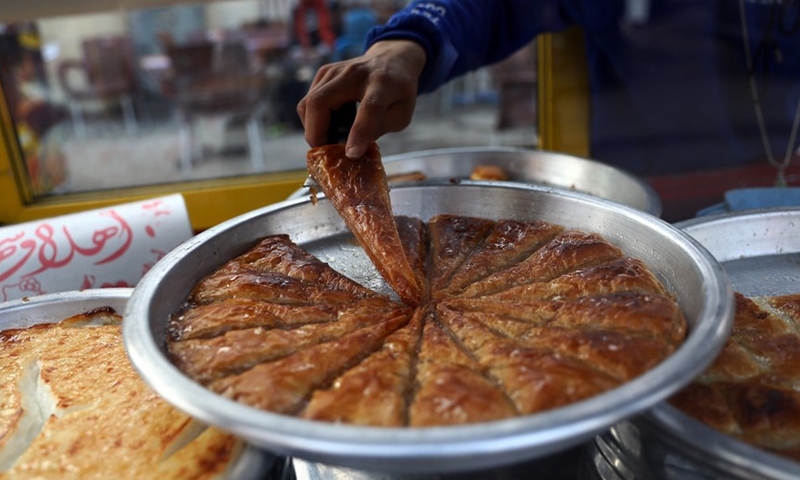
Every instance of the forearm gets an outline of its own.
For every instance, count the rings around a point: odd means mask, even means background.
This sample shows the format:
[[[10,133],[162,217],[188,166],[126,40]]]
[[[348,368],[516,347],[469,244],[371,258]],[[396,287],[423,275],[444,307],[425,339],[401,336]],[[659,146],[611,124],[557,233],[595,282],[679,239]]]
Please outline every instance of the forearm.
[[[441,0],[429,1],[417,0],[393,16],[386,25],[373,29],[368,38],[368,46],[385,39],[408,39],[419,43],[425,51],[428,60],[419,82],[420,93],[431,91],[451,79],[472,70],[501,60],[531,41],[537,34],[562,28],[567,24],[560,11],[560,2],[556,0]]]

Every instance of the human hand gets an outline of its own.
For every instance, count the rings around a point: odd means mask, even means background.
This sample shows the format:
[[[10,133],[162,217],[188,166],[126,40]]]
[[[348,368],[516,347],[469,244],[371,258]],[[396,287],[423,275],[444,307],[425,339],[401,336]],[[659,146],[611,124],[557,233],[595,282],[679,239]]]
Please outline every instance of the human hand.
[[[346,155],[351,158],[360,158],[367,150],[368,145],[386,133],[400,131],[408,126],[412,118],[416,101],[418,81],[424,67],[426,58],[424,49],[416,43],[408,40],[388,40],[376,43],[362,56],[340,62],[324,65],[318,70],[306,96],[298,103],[297,110],[305,129],[305,139],[312,148],[323,145],[327,142],[326,134],[332,113],[347,102],[359,102],[358,110],[346,144]]]

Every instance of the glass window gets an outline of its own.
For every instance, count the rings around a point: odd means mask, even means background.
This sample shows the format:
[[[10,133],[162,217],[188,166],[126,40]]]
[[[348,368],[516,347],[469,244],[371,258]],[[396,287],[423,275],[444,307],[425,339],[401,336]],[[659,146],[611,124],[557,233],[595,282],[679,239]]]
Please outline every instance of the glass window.
[[[404,1],[324,2],[326,12],[309,11],[300,19],[295,1],[239,0],[96,12],[33,19],[26,23],[0,24],[0,59],[3,90],[33,195],[39,197],[303,170],[307,148],[295,109],[320,65],[361,53],[365,32],[373,25],[385,21]],[[439,148],[478,145],[536,145],[536,53],[532,45],[500,64],[476,71],[420,98],[413,123],[405,132],[387,135],[380,143],[384,155]]]

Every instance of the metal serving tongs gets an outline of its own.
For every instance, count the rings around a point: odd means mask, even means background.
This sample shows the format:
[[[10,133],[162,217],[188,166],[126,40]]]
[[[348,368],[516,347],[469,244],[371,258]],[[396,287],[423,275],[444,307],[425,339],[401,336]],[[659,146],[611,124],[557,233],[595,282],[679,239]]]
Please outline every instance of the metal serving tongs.
[[[327,144],[341,144],[345,143],[347,139],[355,119],[357,108],[357,102],[348,102],[332,112],[329,125],[327,132]],[[316,183],[310,175],[304,183],[304,188],[317,189]]]

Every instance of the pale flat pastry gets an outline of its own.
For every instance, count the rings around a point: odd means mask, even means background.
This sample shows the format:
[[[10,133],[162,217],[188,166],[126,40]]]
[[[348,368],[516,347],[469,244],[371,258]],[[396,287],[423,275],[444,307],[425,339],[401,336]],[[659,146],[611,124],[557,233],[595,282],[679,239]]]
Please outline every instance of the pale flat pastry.
[[[0,332],[0,372],[3,394],[0,398],[0,479],[52,478],[65,479],[104,479],[109,478],[222,479],[239,457],[243,443],[232,435],[204,426],[173,407],[147,387],[129,362],[123,346],[119,316],[102,309],[52,324],[41,324],[29,328]]]

